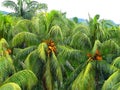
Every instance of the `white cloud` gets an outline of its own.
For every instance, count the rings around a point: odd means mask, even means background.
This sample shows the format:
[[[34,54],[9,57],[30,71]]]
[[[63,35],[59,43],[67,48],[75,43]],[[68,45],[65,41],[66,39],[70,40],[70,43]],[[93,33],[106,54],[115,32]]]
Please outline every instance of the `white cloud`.
[[[120,23],[120,15],[119,10],[120,6],[119,4],[119,0],[36,0],[36,1],[47,3],[48,5],[49,10],[55,9],[57,10],[61,10],[63,12],[67,12],[67,17],[72,17],[76,16],[80,18],[88,18],[88,14],[89,12],[92,17],[96,14],[100,14],[101,19],[109,19],[113,20],[117,23]],[[0,2],[3,1],[5,0],[0,0]],[[0,7],[0,9],[4,9],[2,8]],[[13,0],[15,1],[17,0]]]

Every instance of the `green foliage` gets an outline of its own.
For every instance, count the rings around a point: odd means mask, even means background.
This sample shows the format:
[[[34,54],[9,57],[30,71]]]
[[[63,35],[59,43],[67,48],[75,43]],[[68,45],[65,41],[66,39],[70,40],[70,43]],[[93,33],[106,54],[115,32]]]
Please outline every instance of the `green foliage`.
[[[46,62],[47,56],[47,52],[46,54],[47,48],[47,44],[45,43],[41,43],[38,47],[39,58],[44,62]]]
[[[44,89],[51,90],[53,90],[53,86],[52,77],[50,69],[50,60],[48,58],[46,65],[45,64],[45,69],[42,79],[43,79],[43,83]]]
[[[14,73],[14,66],[12,60],[11,60],[9,56],[9,58],[2,56],[0,58],[0,84],[8,77]]]
[[[74,81],[72,85],[72,90],[89,90],[87,89],[91,90],[95,90],[95,77],[94,79],[95,75],[95,74],[93,66],[91,62],[89,63],[88,64],[85,69],[85,70],[82,71],[77,77]]]
[[[77,21],[69,20],[71,19],[66,18],[66,14],[56,10],[53,10],[49,12],[41,12],[42,8],[46,9],[46,4],[41,4],[35,1],[27,0],[18,0],[18,4],[11,1],[5,1],[4,4],[9,7],[10,7],[17,11],[13,14],[24,17],[20,18],[13,17],[6,15],[0,15],[0,74],[0,88],[9,88],[8,90],[12,88],[14,89],[18,87],[19,89],[26,90],[74,90],[102,90],[100,89],[107,90],[119,90],[120,86],[119,80],[120,76],[119,68],[120,68],[120,38],[120,25],[115,25],[105,20],[100,20],[100,15],[95,15],[93,18],[89,17],[89,21],[86,23],[77,23]],[[49,45],[48,42],[49,40],[53,40],[55,44]],[[55,47],[53,51],[52,45]],[[35,13],[36,11],[41,13]],[[35,16],[32,18],[33,14]],[[23,18],[28,18],[24,20]],[[73,18],[76,19],[78,18]]]
[[[14,83],[7,83],[3,85],[0,87],[0,90],[21,90],[20,86],[18,84]]]
[[[116,87],[113,86],[120,82],[120,78],[119,80],[120,75],[120,71],[117,71],[111,75],[105,82],[103,85],[102,90],[111,90],[111,89]],[[115,89],[118,90],[120,90],[118,88],[120,87],[116,86],[119,87]]]
[[[11,15],[18,16],[20,16],[26,19],[30,19],[35,15],[36,11],[45,10],[47,9],[47,5],[43,3],[40,3],[36,1],[26,0],[18,0],[17,3],[13,1],[9,0],[7,0],[3,2],[3,5],[6,7],[13,9],[15,12],[13,13],[11,13]]]
[[[114,66],[120,69],[120,62],[119,64],[120,60],[120,57],[117,57],[117,59],[116,57],[112,63]]]
[[[21,88],[25,89],[26,86],[26,90],[31,90],[33,86],[37,83],[37,78],[33,72],[29,70],[22,70],[14,74],[5,81],[4,83],[13,82],[18,84]]]
[[[57,41],[58,43],[58,41],[61,42],[62,42],[63,38],[63,35],[61,29],[58,25],[54,25],[56,26],[52,26],[49,32],[50,39],[51,38],[55,40],[53,41]]]
[[[35,34],[27,32],[23,32],[19,33],[16,35],[15,36],[12,40],[12,45],[13,47],[22,45],[23,48],[27,46],[34,45],[36,45],[38,42],[37,36]]]

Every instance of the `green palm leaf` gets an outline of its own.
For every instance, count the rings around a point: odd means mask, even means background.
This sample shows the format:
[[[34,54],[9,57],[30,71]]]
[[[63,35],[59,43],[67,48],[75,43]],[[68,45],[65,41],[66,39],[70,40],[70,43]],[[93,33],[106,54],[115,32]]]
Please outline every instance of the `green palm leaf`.
[[[3,2],[3,4],[5,7],[9,7],[14,10],[17,11],[18,9],[18,8],[15,2],[14,2],[10,0],[7,0]]]
[[[80,73],[74,81],[72,85],[72,90],[95,90],[95,72],[92,64],[94,63],[91,62],[89,63],[88,64],[84,70]]]
[[[99,51],[101,44],[102,43],[98,40],[95,40],[95,42],[92,50],[92,54],[96,54],[95,53],[98,48]]]
[[[51,65],[50,65],[52,73],[53,73],[53,77],[55,80],[56,81],[57,79],[59,86],[61,86],[63,82],[62,71],[59,63],[57,57],[56,57],[54,52],[52,52],[52,56],[50,57],[50,61]],[[49,58],[49,57],[48,56],[48,58]]]
[[[106,61],[111,63],[114,58],[119,56],[120,52],[120,48],[118,44],[113,40],[109,39],[111,40],[108,40],[102,43],[101,46],[101,50],[102,50],[101,54],[103,54],[103,58],[106,60],[108,60]]]
[[[2,49],[2,51],[8,48],[9,46],[9,45],[5,39],[3,37],[0,41],[0,52]]]
[[[78,61],[80,60],[83,61],[82,54],[84,53],[80,50],[72,48],[68,46],[58,45],[58,50],[59,50],[58,58],[59,58],[61,64],[65,64],[67,60],[70,61],[72,60],[72,62],[71,63],[74,63],[74,61],[77,61],[78,60]],[[73,60],[75,60],[73,61]]]
[[[20,86],[18,84],[14,83],[5,83],[7,84],[3,84],[0,88],[0,90],[21,90]]]
[[[79,32],[76,32],[72,37],[72,39],[70,45],[75,48],[78,49],[84,49],[91,48],[91,44],[92,46],[90,39],[87,34]]]
[[[24,60],[30,52],[32,52],[35,48],[36,50],[36,46],[32,46],[22,49],[18,52],[17,51],[16,58],[19,59],[23,59]]]
[[[53,81],[52,83],[53,79],[52,81],[51,69],[50,71],[51,67],[50,69],[50,62],[49,57],[45,66],[44,72],[42,80],[43,82],[44,89],[49,90],[53,90]]]
[[[34,45],[38,43],[38,40],[36,35],[32,33],[28,32],[20,32],[22,33],[18,33],[17,36],[16,34],[12,40],[12,45],[13,47],[18,46],[24,43],[23,47],[26,46]]]
[[[97,66],[97,68],[106,73],[108,74],[106,75],[111,75],[112,74],[119,69],[114,66],[108,63],[104,60],[101,61],[98,61]]]
[[[120,82],[116,84],[112,87],[112,89],[110,90],[119,90],[120,88]]]
[[[90,33],[90,31],[88,27],[89,26],[87,26],[80,24],[81,25],[77,25],[73,30],[73,34],[75,34],[77,32],[83,33],[87,35],[91,34]]]
[[[0,85],[2,81],[3,82],[8,76],[13,74],[14,72],[14,66],[12,61],[10,57],[6,57],[2,56],[0,58]]]
[[[120,57],[118,57],[114,59],[112,65],[113,65],[118,68],[120,69]]]
[[[39,44],[38,48],[39,58],[44,62],[46,62],[47,56],[46,58],[47,54],[46,56],[47,52],[46,54],[47,50],[47,44],[46,43],[42,43],[40,44]]]
[[[37,78],[33,72],[29,70],[23,70],[21,71],[20,71],[14,74],[5,81],[4,83],[13,82],[17,84],[22,88],[28,87],[25,89],[27,90],[31,90],[31,89],[35,84],[36,86],[37,80]]]
[[[35,50],[31,52],[27,57],[24,62],[25,64],[25,66],[26,68],[31,70],[38,76],[39,73],[43,73],[39,71],[43,70],[42,69],[42,67],[41,67],[43,63],[40,61],[42,60],[40,60],[38,55],[39,55],[37,51],[38,50]]]
[[[71,86],[73,82],[84,68],[86,67],[87,63],[86,61],[84,64],[80,64],[71,74],[66,80],[65,84],[63,85],[65,85],[65,89],[66,89]]]
[[[107,79],[103,85],[102,90],[111,90],[113,86],[120,82],[120,71],[119,70],[114,73]],[[116,90],[117,90],[117,89],[116,88]]]
[[[53,25],[55,26],[52,26],[49,32],[50,39],[51,38],[55,40],[53,41],[58,41],[58,42],[62,40],[63,40],[63,35],[61,29],[58,25]]]
[[[24,31],[29,32],[35,32],[33,31],[34,27],[31,21],[26,19],[20,19],[20,21],[19,19],[12,30],[12,35],[13,37],[17,34],[21,32],[26,32]]]

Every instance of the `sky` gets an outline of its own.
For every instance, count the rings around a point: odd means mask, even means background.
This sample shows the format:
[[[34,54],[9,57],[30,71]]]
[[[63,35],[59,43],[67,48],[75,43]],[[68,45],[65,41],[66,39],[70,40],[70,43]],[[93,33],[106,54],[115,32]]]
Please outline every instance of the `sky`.
[[[88,12],[92,18],[93,17],[97,14],[101,15],[100,16],[100,19],[109,19],[114,21],[115,23],[120,24],[120,3],[119,3],[120,1],[118,0],[35,0],[41,3],[46,3],[48,6],[48,11],[53,10],[53,9],[56,10],[61,10],[59,11],[68,13],[65,15],[69,18],[76,17],[86,19],[88,19]],[[0,10],[9,11],[9,12],[12,10],[4,8],[1,4],[1,2],[5,1],[4,0],[0,0]],[[11,0],[14,1],[18,1],[16,0]]]

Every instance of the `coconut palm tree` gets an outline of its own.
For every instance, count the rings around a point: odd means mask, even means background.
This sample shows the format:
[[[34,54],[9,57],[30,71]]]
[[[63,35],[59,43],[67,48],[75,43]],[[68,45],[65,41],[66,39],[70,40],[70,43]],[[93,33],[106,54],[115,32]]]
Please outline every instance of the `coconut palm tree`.
[[[2,90],[6,89],[4,90],[22,90],[20,89],[25,90],[31,90],[33,86],[35,86],[37,82],[37,78],[33,72],[29,70],[22,70],[18,72],[16,72],[13,60],[10,55],[11,51],[9,48],[9,45],[6,40],[2,38],[0,41],[0,58],[1,56],[0,61],[0,89]]]
[[[26,0],[17,0],[17,3],[13,1],[9,0],[5,0],[3,3],[4,6],[7,7],[8,7],[14,10],[14,13],[10,13],[13,15],[22,17],[26,19],[30,19],[35,15],[36,11],[39,11],[43,9],[44,10],[48,9],[47,8],[47,5],[43,3],[40,3],[36,1]]]
[[[119,86],[119,81],[120,80],[116,81],[115,82],[117,76],[118,79],[119,75],[119,66],[118,61],[119,63],[119,59],[120,51],[119,53],[120,48],[115,42],[109,42],[109,40],[102,43],[99,42],[101,41],[96,40],[92,50],[91,54],[88,54],[88,61],[87,61],[84,63],[79,65],[79,66],[71,75],[66,81],[65,85],[65,89],[72,90],[70,89],[75,90],[85,90],[89,89],[90,90],[94,90],[98,89],[98,90],[102,88],[103,90],[107,90],[112,88],[112,85],[109,89],[109,85],[111,84],[111,81],[113,82],[112,84],[115,85],[115,83],[118,83]],[[117,53],[118,53],[115,57],[115,55],[114,52],[110,52],[113,50]],[[105,45],[110,45],[111,48],[110,48],[107,46]],[[110,53],[111,57],[106,56],[109,55]],[[104,82],[107,78],[107,80],[104,84]],[[100,52],[98,50],[99,48]],[[113,63],[113,64],[111,63],[112,61]],[[111,80],[115,80],[113,81]]]

